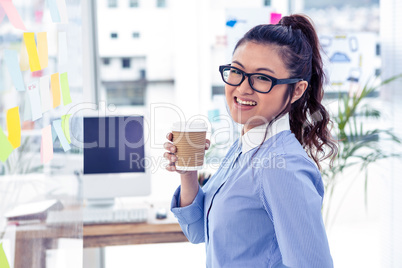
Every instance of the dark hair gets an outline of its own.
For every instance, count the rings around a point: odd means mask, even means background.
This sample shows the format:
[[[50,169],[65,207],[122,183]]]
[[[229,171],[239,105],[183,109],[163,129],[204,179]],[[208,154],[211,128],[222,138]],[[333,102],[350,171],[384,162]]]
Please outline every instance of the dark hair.
[[[284,108],[268,125],[266,133],[273,122],[289,111],[290,125],[291,130],[308,154],[315,162],[320,170],[321,168],[319,162],[324,159],[331,157],[330,165],[332,165],[338,151],[337,145],[332,137],[328,126],[331,122],[328,112],[321,103],[324,94],[323,87],[325,76],[320,51],[321,47],[315,30],[310,18],[304,15],[290,15],[282,18],[277,25],[269,24],[259,25],[254,27],[245,34],[238,42],[235,47],[234,52],[241,45],[247,42],[252,42],[260,44],[269,44],[278,46],[280,55],[291,76],[289,77],[299,77],[308,82],[308,86],[303,95],[295,102],[291,104],[291,98],[295,89],[295,84],[290,84],[287,89],[284,100],[288,100]],[[326,153],[324,149],[326,145],[331,150]]]

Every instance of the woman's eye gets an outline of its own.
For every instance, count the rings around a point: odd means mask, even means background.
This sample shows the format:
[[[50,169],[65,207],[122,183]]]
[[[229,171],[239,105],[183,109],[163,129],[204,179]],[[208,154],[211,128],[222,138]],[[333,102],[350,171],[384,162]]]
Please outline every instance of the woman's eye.
[[[241,72],[235,69],[231,69],[230,72],[234,74],[241,74]]]
[[[259,81],[260,80],[264,82],[271,82],[271,79],[265,76],[258,76],[256,77]]]

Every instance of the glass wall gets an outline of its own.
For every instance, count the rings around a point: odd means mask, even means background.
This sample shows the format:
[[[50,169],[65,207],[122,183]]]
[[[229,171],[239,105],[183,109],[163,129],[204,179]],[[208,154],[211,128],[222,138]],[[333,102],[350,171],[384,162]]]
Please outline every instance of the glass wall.
[[[64,263],[69,267],[82,267],[82,224],[80,187],[79,183],[82,166],[82,150],[75,141],[80,140],[82,129],[82,120],[69,111],[83,99],[81,2],[76,0],[60,1],[17,1],[1,1],[0,6],[0,167],[0,251],[1,267],[56,267],[59,263]]]

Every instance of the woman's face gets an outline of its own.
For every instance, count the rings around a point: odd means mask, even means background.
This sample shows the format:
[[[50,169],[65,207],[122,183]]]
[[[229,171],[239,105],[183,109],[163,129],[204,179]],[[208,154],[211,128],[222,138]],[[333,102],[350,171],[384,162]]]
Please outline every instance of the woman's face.
[[[288,85],[283,84],[274,86],[270,92],[266,94],[255,91],[250,87],[247,76],[244,81],[238,86],[232,86],[225,83],[225,94],[232,118],[236,122],[244,125],[244,133],[254,127],[271,121],[284,108],[285,104],[284,96]],[[289,78],[289,73],[277,51],[278,47],[274,45],[259,44],[251,42],[246,42],[237,48],[233,55],[232,61],[231,65],[240,69],[247,73],[261,73],[269,75],[278,79],[282,79]],[[254,105],[245,105],[237,103],[239,100],[244,101],[252,101]]]

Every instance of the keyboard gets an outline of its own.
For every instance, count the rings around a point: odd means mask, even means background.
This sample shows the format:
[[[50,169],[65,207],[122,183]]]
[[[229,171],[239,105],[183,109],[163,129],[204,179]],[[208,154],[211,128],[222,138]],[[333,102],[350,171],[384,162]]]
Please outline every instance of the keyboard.
[[[83,215],[83,224],[96,224],[119,223],[145,222],[146,222],[148,218],[148,210],[145,208],[137,208],[133,209],[92,209],[84,210]]]
[[[50,211],[47,216],[46,223],[49,225],[57,225],[69,223],[80,223],[81,221],[85,224],[108,224],[125,223],[142,222],[146,222],[148,218],[148,209],[144,208],[126,209],[113,209],[109,208],[101,209],[97,208],[95,209],[85,209],[81,211]]]

